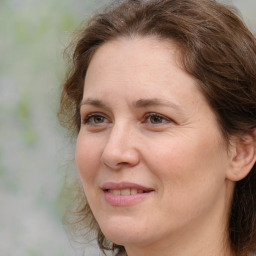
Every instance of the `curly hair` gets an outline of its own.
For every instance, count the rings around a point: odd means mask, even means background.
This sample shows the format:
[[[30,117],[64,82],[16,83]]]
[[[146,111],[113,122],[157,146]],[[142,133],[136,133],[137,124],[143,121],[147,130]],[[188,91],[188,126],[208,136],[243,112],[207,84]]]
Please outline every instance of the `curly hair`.
[[[63,86],[61,98],[59,117],[62,123],[76,136],[80,129],[80,113],[79,109],[83,94],[84,79],[91,59],[98,48],[106,42],[122,37],[127,38],[137,36],[153,36],[162,40],[172,40],[179,48],[182,54],[182,63],[185,71],[192,75],[198,82],[199,87],[215,114],[224,137],[228,141],[230,136],[247,133],[256,128],[256,39],[238,16],[234,8],[221,4],[214,0],[126,0],[114,2],[101,13],[94,15],[84,28],[80,32],[75,44],[75,48],[72,54],[72,63]],[[242,180],[236,183],[229,219],[229,234],[232,247],[238,255],[246,255],[256,251],[256,166],[254,165],[248,176]],[[76,211],[80,228],[88,229],[97,233],[99,246],[103,251],[111,250],[118,255],[125,252],[124,247],[115,244],[108,241],[101,231],[86,201],[85,195],[81,192],[79,196]]]

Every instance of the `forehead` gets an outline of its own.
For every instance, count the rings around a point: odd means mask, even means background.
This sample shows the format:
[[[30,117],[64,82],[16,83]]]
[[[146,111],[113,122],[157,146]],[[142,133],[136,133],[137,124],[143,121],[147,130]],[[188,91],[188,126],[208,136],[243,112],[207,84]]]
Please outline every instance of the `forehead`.
[[[140,89],[147,93],[154,88],[160,93],[159,89],[164,89],[165,86],[170,87],[171,85],[177,89],[181,88],[183,84],[190,84],[194,86],[196,83],[195,79],[184,71],[181,64],[181,55],[177,45],[170,41],[160,41],[159,39],[146,37],[138,37],[136,38],[122,38],[105,43],[96,51],[89,65],[85,79],[85,93],[92,91],[106,89],[107,85],[111,85],[112,88],[114,84],[119,84],[119,89],[122,88],[139,91]]]
[[[138,102],[143,102],[144,106],[149,105],[154,106],[167,104],[155,104],[155,102],[167,102],[174,106],[178,106],[179,111],[175,113],[183,113],[186,119],[203,120],[207,122],[213,118],[218,127],[218,122],[215,114],[208,102],[199,88],[198,81],[183,69],[181,63],[181,55],[177,46],[173,43],[150,38],[134,38],[126,39],[122,39],[111,41],[102,45],[95,53],[88,68],[85,80],[83,98],[83,102],[90,101],[96,102],[97,101],[106,106],[110,109],[124,113],[138,104]],[[145,102],[151,102],[151,104],[145,104]]]

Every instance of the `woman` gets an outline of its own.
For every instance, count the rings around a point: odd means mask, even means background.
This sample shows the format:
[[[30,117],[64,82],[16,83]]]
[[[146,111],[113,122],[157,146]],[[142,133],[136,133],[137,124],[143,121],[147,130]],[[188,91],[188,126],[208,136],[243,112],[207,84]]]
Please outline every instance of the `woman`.
[[[76,160],[85,196],[80,199],[77,211],[81,221],[76,223],[85,229],[97,232],[99,246],[103,251],[111,250],[117,255],[126,254],[130,256],[149,255],[198,255],[217,256],[252,255],[256,250],[256,172],[255,168],[256,150],[256,40],[238,17],[227,7],[212,0],[126,0],[114,4],[104,12],[93,17],[78,39],[73,56],[73,66],[63,87],[60,116],[77,134]]]

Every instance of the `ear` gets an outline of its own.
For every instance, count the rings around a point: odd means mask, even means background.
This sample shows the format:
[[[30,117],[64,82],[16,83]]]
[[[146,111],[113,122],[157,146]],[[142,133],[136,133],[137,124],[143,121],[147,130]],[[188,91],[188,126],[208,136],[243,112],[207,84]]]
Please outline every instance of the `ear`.
[[[246,177],[253,167],[255,163],[256,159],[256,129],[249,134],[242,135],[232,139],[231,142],[231,162],[226,174],[226,178],[232,181],[237,181],[241,180]]]

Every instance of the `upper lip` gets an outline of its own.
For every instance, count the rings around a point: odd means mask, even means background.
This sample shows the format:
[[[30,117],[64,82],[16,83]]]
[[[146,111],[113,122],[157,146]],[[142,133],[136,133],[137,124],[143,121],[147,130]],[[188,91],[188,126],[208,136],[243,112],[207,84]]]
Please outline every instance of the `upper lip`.
[[[116,190],[129,189],[133,189],[142,190],[148,192],[148,191],[152,191],[155,189],[147,187],[134,183],[128,182],[122,182],[118,183],[114,182],[107,182],[103,184],[101,188],[104,190]]]

